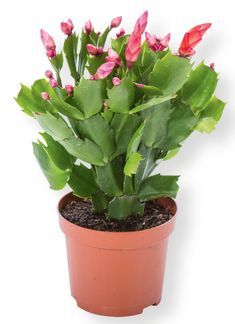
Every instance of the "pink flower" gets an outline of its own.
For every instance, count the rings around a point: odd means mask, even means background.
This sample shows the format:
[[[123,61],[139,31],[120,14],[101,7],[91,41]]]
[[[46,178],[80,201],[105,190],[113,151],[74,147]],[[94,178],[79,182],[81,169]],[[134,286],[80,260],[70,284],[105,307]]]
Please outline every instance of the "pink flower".
[[[88,53],[94,56],[101,55],[104,51],[102,47],[95,47],[95,46],[91,44],[88,44],[86,45]]]
[[[114,77],[112,80],[113,85],[116,86],[120,85],[121,81],[118,77]]]
[[[97,69],[97,70],[94,76],[93,77],[94,80],[98,80],[106,78],[113,70],[115,66],[115,62],[108,62],[103,64]]]
[[[189,30],[184,36],[179,48],[179,54],[186,57],[191,56],[196,53],[195,52],[194,48],[202,39],[202,37],[206,31],[210,28],[211,24],[210,23],[206,23],[204,24],[198,25]]]
[[[211,63],[210,66],[210,67],[213,71],[215,68],[215,63]]]
[[[56,79],[52,78],[49,80],[49,82],[51,86],[51,87],[55,88],[58,87],[58,83]]]
[[[121,64],[121,60],[117,52],[116,52],[111,48],[109,48],[108,51],[108,56],[105,58],[106,62],[114,62],[118,68]]]
[[[69,95],[73,93],[74,87],[71,85],[65,85],[65,89],[66,91]]]
[[[168,44],[170,40],[171,35],[169,34],[168,34],[162,39],[156,37],[156,35],[152,35],[147,32],[145,32],[146,41],[150,49],[151,49],[155,52],[157,51],[161,51],[168,47]]]
[[[42,29],[41,28],[40,33],[41,39],[44,46],[46,50],[46,53],[49,58],[55,57],[56,55],[56,47],[55,43],[53,39],[47,32]]]
[[[134,33],[137,34],[143,34],[147,25],[148,13],[148,11],[145,11],[139,18],[136,23],[134,29]]]
[[[136,62],[141,51],[141,35],[138,35],[134,33],[130,36],[125,52],[125,55],[127,66],[130,69],[132,66],[134,62]]]
[[[134,62],[136,62],[141,51],[141,36],[143,33],[145,29],[147,24],[148,13],[146,10],[142,15],[137,21],[135,25],[134,30],[129,39],[127,45],[125,53],[126,63],[129,70],[132,66]]]
[[[122,27],[118,33],[116,33],[116,37],[118,38],[125,35],[125,31]]]
[[[168,47],[169,42],[170,42],[171,35],[169,32],[164,38],[160,39],[160,43],[162,48],[161,50],[163,50]]]
[[[52,71],[48,70],[46,70],[45,73],[46,78],[50,79],[53,78],[53,74]]]
[[[118,27],[121,23],[122,19],[122,16],[118,16],[120,17],[117,17],[113,19],[112,20],[110,26],[111,29],[114,28]]]
[[[92,24],[90,20],[89,20],[85,23],[84,30],[87,35],[90,35],[91,31],[92,33],[93,28]]]
[[[67,22],[61,22],[60,27],[61,25],[61,31],[68,36],[70,36],[72,33],[74,26],[72,21],[70,20],[72,19],[68,19]]]
[[[42,92],[41,94],[41,98],[45,100],[50,100],[50,97],[48,93],[46,92]]]

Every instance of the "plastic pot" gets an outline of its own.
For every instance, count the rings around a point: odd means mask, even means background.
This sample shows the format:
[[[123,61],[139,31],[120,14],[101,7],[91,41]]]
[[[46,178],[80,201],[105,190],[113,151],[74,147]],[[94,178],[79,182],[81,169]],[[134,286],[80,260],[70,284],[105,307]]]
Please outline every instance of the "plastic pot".
[[[68,263],[70,280],[71,293],[77,302],[77,305],[84,310],[101,315],[114,316],[127,316],[142,313],[144,308],[151,305],[158,305],[161,299],[166,256],[167,250],[168,238],[174,228],[175,220],[175,216],[167,222],[157,227],[140,231],[132,232],[110,232],[98,231],[81,227],[66,220],[59,212],[59,218],[61,228],[65,235],[66,239]],[[176,212],[176,204],[171,198],[158,198],[154,203],[170,208],[174,216]],[[70,201],[79,198],[69,193],[60,200],[58,207],[59,211]]]

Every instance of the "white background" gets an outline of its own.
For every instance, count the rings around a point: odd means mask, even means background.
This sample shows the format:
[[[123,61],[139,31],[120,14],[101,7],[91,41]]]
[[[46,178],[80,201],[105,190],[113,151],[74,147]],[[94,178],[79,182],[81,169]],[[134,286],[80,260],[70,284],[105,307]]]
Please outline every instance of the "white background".
[[[234,323],[235,269],[234,265],[235,235],[234,194],[235,174],[235,130],[234,123],[235,63],[234,10],[232,6],[233,1],[180,0],[176,1],[136,1],[132,0],[100,1],[45,1],[9,0],[1,3],[0,14],[1,51],[0,86],[0,128],[1,136],[0,181],[1,199],[0,216],[0,322],[5,324],[22,323],[26,324],[59,323],[73,324],[78,323],[103,324],[110,323],[110,318],[93,315],[77,308],[75,301],[70,297],[64,239],[58,225],[56,210],[57,201],[68,188],[61,192],[50,191],[32,153],[31,141],[36,140],[38,129],[36,122],[22,113],[13,99],[19,89],[19,82],[31,85],[33,80],[42,77],[45,69],[49,67],[39,36],[39,31],[41,27],[56,37],[59,48],[64,37],[59,29],[59,22],[70,17],[79,29],[89,17],[98,29],[103,29],[114,16],[123,15],[123,24],[129,32],[133,27],[135,20],[145,9],[149,9],[149,20],[148,31],[162,36],[171,30],[172,34],[171,46],[175,52],[185,31],[197,24],[211,21],[214,25],[206,34],[203,41],[197,48],[196,62],[205,58],[206,63],[214,62],[221,79],[218,86],[217,95],[228,103],[223,117],[215,132],[208,136],[196,133],[187,141],[178,156],[159,167],[162,174],[180,174],[180,189],[177,199],[178,209],[177,224],[170,241],[163,298],[160,306],[147,308],[142,315],[126,318],[115,318],[111,321],[116,324],[133,323],[187,324],[202,323]]]

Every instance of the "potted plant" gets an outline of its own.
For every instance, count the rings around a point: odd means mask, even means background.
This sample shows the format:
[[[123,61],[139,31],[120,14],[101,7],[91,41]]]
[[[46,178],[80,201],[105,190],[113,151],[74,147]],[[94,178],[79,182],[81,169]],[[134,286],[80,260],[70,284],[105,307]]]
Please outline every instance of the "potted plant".
[[[122,17],[114,18],[103,33],[96,32],[90,20],[86,23],[80,35],[76,33],[71,19],[61,23],[61,29],[66,35],[62,52],[57,52],[56,45],[52,37],[41,29],[41,38],[54,73],[47,69],[45,74],[46,78],[38,79],[30,88],[22,85],[16,100],[25,113],[37,120],[44,131],[40,134],[43,140],[33,144],[33,150],[38,162],[52,189],[57,190],[64,188],[67,183],[73,191],[60,200],[58,208],[60,225],[66,236],[71,292],[80,307],[91,312],[104,315],[121,316],[141,313],[145,307],[160,303],[168,238],[173,229],[175,221],[176,205],[174,201],[178,190],[178,176],[164,176],[153,172],[159,163],[176,155],[185,139],[195,130],[207,133],[211,132],[220,118],[225,104],[214,95],[218,77],[213,64],[207,65],[203,62],[195,67],[190,59],[195,52],[194,48],[200,41],[211,24],[201,24],[189,30],[184,36],[177,53],[172,53],[169,48],[170,33],[161,39],[145,31],[148,13],[146,11],[137,21],[131,34],[126,34],[122,28],[111,41],[111,46],[105,49],[105,44],[108,34],[121,23]],[[64,85],[60,74],[65,58],[75,84]],[[145,32],[145,42],[141,41]]]

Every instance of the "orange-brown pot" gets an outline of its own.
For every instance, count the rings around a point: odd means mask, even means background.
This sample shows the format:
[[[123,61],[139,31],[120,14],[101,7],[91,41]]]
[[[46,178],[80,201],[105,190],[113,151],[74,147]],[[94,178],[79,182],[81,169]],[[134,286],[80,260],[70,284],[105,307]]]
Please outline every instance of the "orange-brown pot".
[[[145,230],[133,232],[107,232],[88,229],[75,225],[68,221],[59,213],[60,226],[66,237],[68,262],[70,279],[71,293],[76,300],[79,307],[90,312],[102,315],[113,316],[127,316],[141,313],[145,307],[159,304],[161,298],[168,238],[173,229],[175,222],[175,215],[172,219],[160,226]],[[155,200],[157,204],[170,208],[174,216],[176,212],[176,204],[171,198],[161,198]],[[78,198],[69,193],[60,200],[58,208],[59,212],[63,206],[70,201]]]

